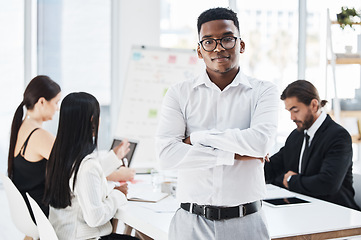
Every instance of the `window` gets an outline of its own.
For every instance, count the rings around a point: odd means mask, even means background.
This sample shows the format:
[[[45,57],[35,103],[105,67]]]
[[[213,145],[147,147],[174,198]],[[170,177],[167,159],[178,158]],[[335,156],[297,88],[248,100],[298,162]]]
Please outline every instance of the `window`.
[[[168,48],[181,48],[196,49],[198,40],[197,27],[197,19],[200,14],[205,10],[212,7],[228,7],[228,0],[201,0],[197,1],[191,0],[184,0],[180,1],[174,0],[161,0],[161,27],[160,46]]]
[[[95,96],[101,105],[101,114],[102,118],[99,137],[99,149],[109,148],[111,140],[109,135],[110,129],[110,122],[109,122],[111,94],[110,88],[111,82],[110,78],[111,62],[110,50],[111,38],[111,2],[100,0],[71,0],[53,1],[43,0],[39,2],[38,13],[39,18],[38,67],[38,74],[46,74],[61,85],[63,98],[70,92],[80,91],[87,92]],[[56,134],[58,116],[54,116],[54,121],[47,122],[47,129]]]
[[[0,65],[0,81],[1,85],[0,90],[0,132],[2,133],[0,136],[0,172],[5,173],[7,170],[7,161],[10,133],[11,123],[16,109],[22,100],[22,95],[24,87],[24,38],[24,1],[2,1],[0,5],[0,31],[2,36],[0,39]]]

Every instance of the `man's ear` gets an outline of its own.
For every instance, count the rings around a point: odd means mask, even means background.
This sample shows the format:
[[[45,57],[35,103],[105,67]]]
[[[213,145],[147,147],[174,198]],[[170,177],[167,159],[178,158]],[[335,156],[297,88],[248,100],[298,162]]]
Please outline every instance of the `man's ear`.
[[[240,40],[240,52],[241,54],[244,53],[245,49],[245,44],[243,40]]]
[[[197,54],[199,59],[203,59],[202,52],[201,54],[200,44],[198,44],[197,49]]]
[[[317,99],[312,99],[310,104],[311,108],[314,112],[317,112],[319,108],[319,103]]]

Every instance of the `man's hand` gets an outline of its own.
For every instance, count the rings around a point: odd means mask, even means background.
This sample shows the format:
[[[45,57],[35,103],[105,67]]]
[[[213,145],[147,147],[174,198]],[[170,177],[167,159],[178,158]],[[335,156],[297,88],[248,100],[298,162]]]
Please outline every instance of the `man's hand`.
[[[292,171],[289,171],[284,175],[283,184],[286,188],[289,188],[287,179],[291,176],[295,175],[299,175],[298,174]]]
[[[190,137],[188,137],[184,139],[183,142],[187,144],[192,145],[190,139]]]
[[[241,160],[239,161],[248,160],[259,160],[263,163],[265,161],[269,162],[270,161],[269,158],[269,154],[267,154],[264,158],[260,158],[244,155],[235,154],[235,160]]]

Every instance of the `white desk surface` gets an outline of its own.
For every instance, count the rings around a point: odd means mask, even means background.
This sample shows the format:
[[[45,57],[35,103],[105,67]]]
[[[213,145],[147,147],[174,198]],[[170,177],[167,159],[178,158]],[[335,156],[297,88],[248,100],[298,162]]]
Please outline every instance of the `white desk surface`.
[[[312,235],[318,239],[333,238],[354,235],[361,235],[361,212],[330,203],[310,197],[290,192],[284,189],[271,185],[267,185],[267,194],[269,198],[279,197],[296,196],[311,202],[309,204],[279,207],[272,207],[264,204],[263,209],[266,215],[270,234],[272,239],[312,239],[304,237]],[[119,219],[131,227],[140,231],[154,239],[166,240],[170,223],[175,211],[177,210],[179,206],[174,197],[170,196],[156,203],[149,203],[129,201],[127,205],[119,209],[115,217]],[[144,181],[149,181],[150,176],[138,175],[135,178]],[[130,185],[130,189],[137,186],[137,184]]]

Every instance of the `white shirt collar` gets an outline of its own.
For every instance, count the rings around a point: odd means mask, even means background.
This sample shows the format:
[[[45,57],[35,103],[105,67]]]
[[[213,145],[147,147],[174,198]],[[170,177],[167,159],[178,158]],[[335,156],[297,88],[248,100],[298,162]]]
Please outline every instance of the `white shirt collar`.
[[[322,124],[326,118],[327,116],[325,112],[323,111],[322,110],[320,115],[312,125],[309,129],[305,130],[305,134],[306,133],[310,136],[310,140],[309,140],[310,142],[313,138],[316,132]]]
[[[227,86],[224,90],[228,89],[229,87],[236,86],[240,84],[244,85],[250,88],[253,88],[249,81],[248,77],[245,75],[240,71],[239,71],[232,82]],[[219,89],[210,79],[206,71],[204,73],[199,76],[195,82],[194,81],[193,88],[195,88],[203,84],[207,86],[208,87],[212,88],[217,87],[215,88]]]

